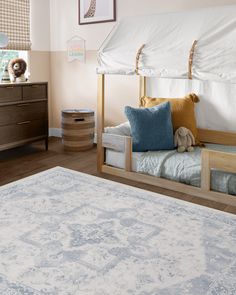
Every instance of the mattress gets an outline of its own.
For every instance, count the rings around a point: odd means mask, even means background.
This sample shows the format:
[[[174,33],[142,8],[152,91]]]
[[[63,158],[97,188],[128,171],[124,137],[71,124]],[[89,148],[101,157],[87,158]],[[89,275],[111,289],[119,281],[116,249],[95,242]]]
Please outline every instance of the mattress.
[[[132,171],[151,175],[190,185],[197,187],[200,187],[201,181],[201,149],[197,147],[193,153],[184,153],[180,154],[175,151],[162,151],[156,152],[134,153],[132,155]],[[236,195],[236,174],[231,173],[227,173],[220,171],[212,170],[211,177],[211,190],[234,195]],[[106,149],[106,164],[115,167],[124,169],[125,165],[125,158],[124,153]],[[236,153],[236,147],[219,145],[207,144],[206,148],[213,150],[221,151],[225,152]]]

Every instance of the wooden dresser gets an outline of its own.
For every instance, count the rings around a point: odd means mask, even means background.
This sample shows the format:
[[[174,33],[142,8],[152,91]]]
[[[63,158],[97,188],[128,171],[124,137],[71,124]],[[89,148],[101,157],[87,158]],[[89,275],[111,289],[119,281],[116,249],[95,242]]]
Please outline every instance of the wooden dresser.
[[[45,140],[45,147],[47,151],[48,145],[48,87],[47,83],[27,83],[5,84],[0,84],[0,151],[12,148],[39,140]]]

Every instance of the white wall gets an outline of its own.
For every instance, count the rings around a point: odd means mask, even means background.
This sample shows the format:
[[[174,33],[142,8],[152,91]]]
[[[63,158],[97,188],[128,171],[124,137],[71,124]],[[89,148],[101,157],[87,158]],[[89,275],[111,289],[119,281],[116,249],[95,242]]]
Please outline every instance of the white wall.
[[[50,72],[51,74],[50,65],[50,41],[51,37],[50,30],[50,0],[30,0],[31,9],[30,13],[31,17],[30,22],[31,20],[31,35],[32,49],[29,54],[29,70],[31,75],[29,79],[33,82],[45,81],[50,82]]]
[[[66,41],[75,35],[78,35],[86,40],[87,50],[97,50],[112,28],[116,24],[113,22],[109,23],[84,25],[78,25],[78,0],[50,0],[51,12],[51,51],[61,51],[66,50]],[[125,16],[145,14],[153,14],[171,11],[177,11],[212,6],[232,4],[236,4],[236,0],[158,0],[117,0],[117,20]],[[48,0],[35,0],[34,1],[45,2]]]
[[[68,1],[62,0],[50,0],[51,6],[51,51],[61,51],[66,50],[66,41],[75,35],[78,35],[86,40],[87,42],[86,44],[87,50],[96,50],[114,25],[114,23],[109,23],[93,25],[78,25],[78,0],[72,0]]]
[[[30,82],[49,82],[49,123],[51,126],[52,115],[51,117],[52,110],[51,87],[51,79],[50,46],[50,40],[51,36],[50,31],[50,0],[30,0],[31,8],[31,35],[32,49],[29,53],[29,60]]]
[[[31,8],[31,32],[32,50],[41,51],[50,51],[50,0],[30,0]]]

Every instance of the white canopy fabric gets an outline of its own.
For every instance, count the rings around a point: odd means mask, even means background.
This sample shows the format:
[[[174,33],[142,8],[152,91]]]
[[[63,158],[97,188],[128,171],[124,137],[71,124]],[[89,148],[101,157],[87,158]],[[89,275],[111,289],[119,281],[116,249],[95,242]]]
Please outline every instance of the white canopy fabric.
[[[195,80],[183,79],[164,79],[152,77],[147,79],[147,95],[151,97],[167,97],[171,98],[182,97],[189,93],[196,93],[200,98],[200,102],[195,105],[195,113],[198,127],[204,129],[208,129],[229,132],[236,132],[236,118],[235,114],[236,106],[236,84],[211,81],[206,81],[194,79]]]
[[[98,63],[99,61],[98,73],[107,74],[119,74],[130,75],[135,74],[136,64],[135,66],[137,52],[142,45],[145,44],[140,57],[139,64],[139,75],[150,77],[154,76],[162,78],[188,78],[188,70],[189,54],[194,40],[197,40],[193,59],[192,74],[193,79],[221,81],[226,81],[232,83],[236,83],[236,5],[232,6],[224,6],[184,12],[132,17],[124,18],[113,30],[103,44],[98,53]]]

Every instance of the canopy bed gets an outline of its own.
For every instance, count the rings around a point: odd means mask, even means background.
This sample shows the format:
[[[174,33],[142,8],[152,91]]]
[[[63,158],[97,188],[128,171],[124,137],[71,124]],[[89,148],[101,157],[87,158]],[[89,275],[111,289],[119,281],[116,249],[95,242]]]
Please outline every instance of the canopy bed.
[[[236,44],[236,5],[210,8],[193,11],[124,18],[112,31],[99,50],[98,58],[99,64],[98,71],[98,99],[97,122],[97,163],[99,171],[188,194],[231,205],[236,205],[235,192],[212,191],[212,171],[224,171],[231,180],[231,185],[236,186],[235,176],[236,170],[236,119],[235,113],[236,107]],[[165,97],[169,95],[176,98],[176,89],[183,94],[185,90],[198,92],[200,96],[200,103],[196,110],[198,129],[198,139],[203,143],[211,144],[197,152],[201,158],[201,165],[199,173],[200,181],[200,187],[187,184],[156,176],[146,174],[142,171],[134,169],[135,156],[132,152],[132,137],[128,134],[105,132],[104,108],[105,98],[105,76],[110,74],[123,75],[140,75],[140,91],[139,106],[142,106],[142,98],[146,96],[159,97]],[[124,165],[117,165],[108,160],[110,150],[122,153]]]

